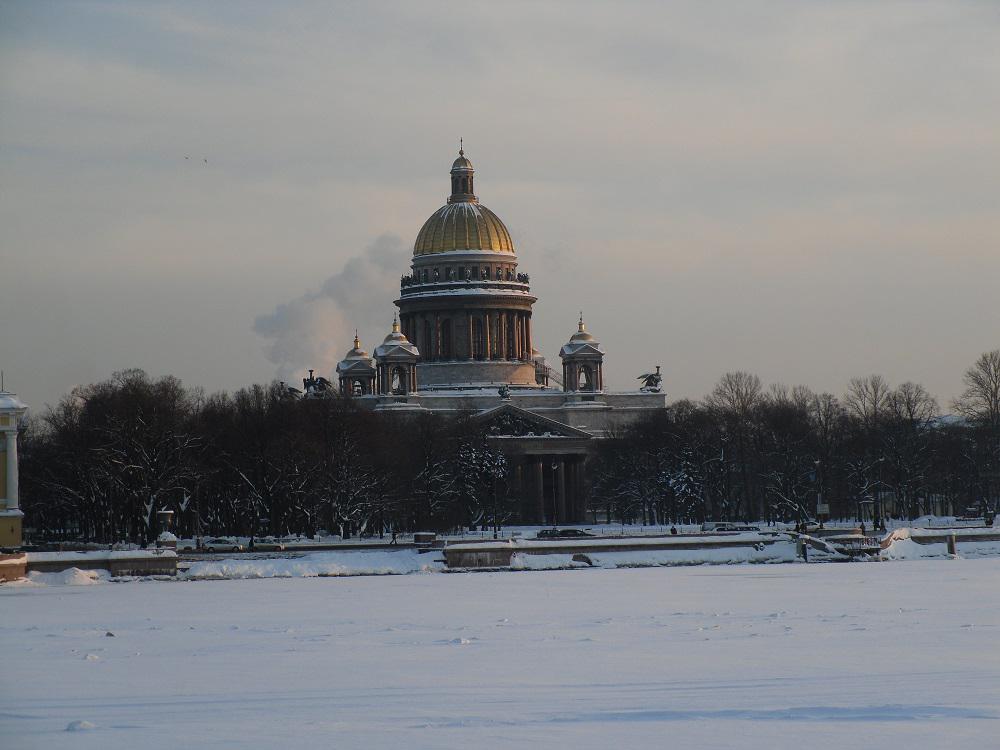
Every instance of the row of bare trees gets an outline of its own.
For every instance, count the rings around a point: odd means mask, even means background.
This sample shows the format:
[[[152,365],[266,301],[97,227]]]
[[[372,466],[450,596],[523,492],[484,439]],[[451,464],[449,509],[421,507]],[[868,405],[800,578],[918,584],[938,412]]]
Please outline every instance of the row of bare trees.
[[[318,399],[300,399],[279,383],[208,396],[186,388],[174,377],[152,379],[140,370],[128,370],[98,384],[76,389],[56,406],[31,421],[22,442],[22,476],[26,525],[39,538],[68,538],[95,541],[148,541],[157,533],[156,510],[173,510],[179,534],[311,534],[322,529],[347,536],[410,529],[445,529],[485,522],[493,506],[493,493],[504,472],[503,456],[487,447],[485,440],[468,421],[425,414],[409,419],[402,430],[399,420],[356,407],[351,399],[332,394]]]
[[[425,413],[408,418],[371,412],[336,394],[303,400],[278,383],[208,396],[169,377],[155,379],[131,369],[102,382],[77,389],[31,422],[21,442],[25,524],[38,537],[147,542],[156,534],[156,510],[173,510],[180,534],[310,534],[323,529],[346,536],[398,530],[444,530],[511,517],[505,484],[506,464],[472,420]],[[828,505],[831,518],[902,516],[995,510],[1000,491],[1000,352],[985,353],[965,374],[965,390],[945,418],[934,398],[920,385],[907,382],[893,388],[879,375],[854,379],[842,399],[805,388],[763,387],[758,377],[742,372],[727,373],[703,401],[681,401],[634,424],[622,435],[603,441],[591,469],[591,508],[596,518],[655,523],[713,519],[778,520],[816,516],[819,501]]]
[[[621,436],[604,444],[597,466],[591,508],[595,516],[650,523],[713,519],[769,521],[815,517],[820,503],[827,505],[832,518],[865,518],[879,523],[887,516],[914,518],[921,515],[995,511],[1000,493],[1000,349],[982,355],[964,374],[965,392],[951,405],[953,413],[943,417],[937,401],[919,384],[907,382],[893,388],[879,375],[853,379],[842,399],[803,387],[763,386],[758,376],[743,372],[727,373],[702,402],[683,401],[632,426]]]

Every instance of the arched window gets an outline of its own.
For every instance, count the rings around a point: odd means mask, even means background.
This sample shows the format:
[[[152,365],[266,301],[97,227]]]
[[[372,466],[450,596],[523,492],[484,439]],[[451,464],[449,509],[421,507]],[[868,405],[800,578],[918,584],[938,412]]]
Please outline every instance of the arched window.
[[[495,277],[497,281],[501,281],[503,277],[502,274],[502,270],[500,266],[496,267],[496,275]]]
[[[355,396],[359,396],[363,395],[363,386],[360,380],[356,379],[352,381],[351,388],[352,394]]]
[[[489,268],[485,266],[481,269],[481,278],[484,280],[489,280]]]
[[[590,391],[594,390],[593,375],[591,368],[587,365],[582,365],[579,370],[578,386],[577,390],[584,391]]]

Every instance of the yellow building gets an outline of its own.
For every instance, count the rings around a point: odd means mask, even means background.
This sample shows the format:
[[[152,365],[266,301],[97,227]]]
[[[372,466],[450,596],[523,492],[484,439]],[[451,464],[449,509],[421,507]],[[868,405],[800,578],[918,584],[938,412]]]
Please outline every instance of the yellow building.
[[[23,515],[19,503],[17,438],[19,425],[27,411],[27,406],[13,394],[5,391],[0,391],[0,550],[20,548],[22,541],[22,523]]]

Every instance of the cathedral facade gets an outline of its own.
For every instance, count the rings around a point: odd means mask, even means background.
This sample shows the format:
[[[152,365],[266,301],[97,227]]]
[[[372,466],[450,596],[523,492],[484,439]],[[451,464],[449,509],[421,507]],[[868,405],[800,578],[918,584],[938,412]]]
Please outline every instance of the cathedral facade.
[[[340,389],[374,410],[406,412],[428,411],[469,416],[480,423],[491,444],[506,454],[510,490],[519,501],[521,522],[559,524],[584,522],[589,492],[588,465],[596,443],[651,410],[665,408],[665,395],[659,391],[659,367],[637,391],[613,393],[604,388],[604,349],[579,318],[577,328],[560,351],[560,374],[550,367],[532,342],[532,308],[537,299],[531,292],[529,275],[521,271],[512,238],[501,219],[480,202],[475,192],[473,165],[461,150],[451,169],[451,193],[446,204],[432,214],[417,234],[410,271],[401,277],[398,316],[385,340],[369,355],[358,339],[336,368]]]

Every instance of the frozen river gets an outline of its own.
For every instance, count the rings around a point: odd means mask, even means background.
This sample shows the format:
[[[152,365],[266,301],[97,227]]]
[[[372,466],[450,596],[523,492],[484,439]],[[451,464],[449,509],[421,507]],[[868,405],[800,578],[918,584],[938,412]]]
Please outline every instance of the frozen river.
[[[69,748],[388,748],[686,748],[996,748],[1000,740],[1000,558],[857,564],[725,566],[643,569],[135,583],[84,586],[0,587],[0,746],[6,750]]]

